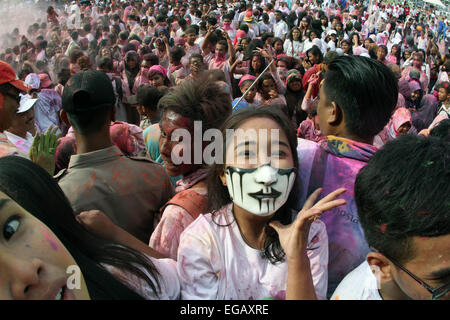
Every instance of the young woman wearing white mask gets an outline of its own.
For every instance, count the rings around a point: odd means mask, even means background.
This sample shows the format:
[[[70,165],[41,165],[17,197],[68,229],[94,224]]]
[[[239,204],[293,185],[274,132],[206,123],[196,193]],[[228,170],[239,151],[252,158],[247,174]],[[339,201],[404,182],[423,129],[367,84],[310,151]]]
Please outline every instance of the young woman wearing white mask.
[[[211,169],[208,184],[208,194],[211,213],[199,216],[182,234],[178,251],[177,269],[182,289],[182,299],[239,299],[243,300],[260,299],[325,299],[327,288],[328,241],[324,224],[316,218],[325,211],[346,203],[341,199],[334,199],[346,190],[338,189],[313,205],[321,190],[316,190],[305,203],[294,222],[291,208],[296,203],[296,176],[298,165],[296,153],[297,140],[290,122],[276,105],[257,109],[249,107],[232,115],[226,122],[222,129],[224,148],[224,164],[214,164]]]

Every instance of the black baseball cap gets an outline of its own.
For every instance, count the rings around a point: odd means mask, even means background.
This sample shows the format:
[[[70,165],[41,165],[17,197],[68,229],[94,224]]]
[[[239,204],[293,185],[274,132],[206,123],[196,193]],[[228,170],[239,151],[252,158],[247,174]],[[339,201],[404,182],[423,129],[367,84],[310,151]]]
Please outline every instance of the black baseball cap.
[[[71,77],[64,88],[62,96],[62,107],[68,114],[83,114],[89,112],[96,111],[109,106],[114,106],[116,100],[111,81],[105,73],[95,70],[85,70],[77,73]]]

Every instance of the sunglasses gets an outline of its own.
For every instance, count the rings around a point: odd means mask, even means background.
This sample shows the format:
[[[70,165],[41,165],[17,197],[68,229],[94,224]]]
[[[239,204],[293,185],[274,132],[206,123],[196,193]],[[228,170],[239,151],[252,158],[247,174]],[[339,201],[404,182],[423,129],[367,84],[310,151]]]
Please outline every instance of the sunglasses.
[[[387,258],[396,266],[407,274],[413,279],[426,289],[426,290],[432,294],[432,296],[431,300],[439,300],[450,292],[450,281],[447,282],[434,288],[430,286],[424,281],[417,276],[415,275],[399,263],[394,259],[393,259],[389,256],[383,253],[382,254]],[[375,248],[371,247],[373,251],[381,253],[377,250]]]

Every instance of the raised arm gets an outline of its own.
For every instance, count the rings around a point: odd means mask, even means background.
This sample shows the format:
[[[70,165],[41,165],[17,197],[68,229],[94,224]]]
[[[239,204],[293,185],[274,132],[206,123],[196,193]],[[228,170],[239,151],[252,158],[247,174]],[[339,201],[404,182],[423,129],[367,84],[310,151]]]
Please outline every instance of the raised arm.
[[[98,210],[91,210],[83,212],[76,216],[76,220],[88,230],[98,236],[116,243],[126,246],[155,258],[167,258],[165,256],[150,247],[146,244],[139,240],[129,233],[113,223],[104,213]]]
[[[209,39],[211,35],[214,31],[215,29],[214,27],[210,27],[206,35],[201,48],[204,56],[208,55],[211,51],[209,47],[210,41],[209,43]]]

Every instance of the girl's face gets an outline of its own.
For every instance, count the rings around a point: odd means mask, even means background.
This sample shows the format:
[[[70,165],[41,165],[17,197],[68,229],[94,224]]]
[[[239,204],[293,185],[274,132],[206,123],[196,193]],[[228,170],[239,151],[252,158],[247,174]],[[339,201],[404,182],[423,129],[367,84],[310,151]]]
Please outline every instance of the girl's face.
[[[188,33],[186,36],[186,41],[190,46],[194,45],[196,38],[196,34],[194,33]]]
[[[312,65],[316,64],[317,58],[312,52],[308,52],[308,59],[311,64]]]
[[[287,200],[294,183],[296,171],[294,167],[293,155],[286,135],[278,123],[271,119],[258,117],[246,120],[235,130],[235,134],[227,145],[224,172],[219,176],[226,185],[234,204],[234,214],[266,217],[272,216]]]
[[[180,115],[168,109],[163,115],[159,124],[161,133],[159,143],[159,147],[164,166],[168,175],[174,177],[187,174],[195,170],[196,166],[194,164],[194,144],[193,146],[194,139],[189,139],[183,140],[183,136],[176,137],[172,137],[176,129],[183,129],[190,133],[191,137],[193,137],[193,124],[191,120]]]
[[[315,32],[311,32],[310,35],[310,41],[311,41],[316,38],[317,38],[317,34]]]
[[[447,100],[448,96],[447,90],[444,88],[440,88],[438,92],[438,96],[439,100],[440,101],[442,102]]]
[[[276,90],[276,86],[274,81],[271,79],[267,79],[263,81],[262,86],[262,90],[263,94],[267,95],[270,91],[275,90]]]
[[[386,58],[386,53],[384,49],[380,47],[377,52],[378,59],[382,61],[383,60]]]
[[[245,52],[248,46],[248,44],[249,44],[247,39],[243,39],[241,42],[242,51]]]
[[[291,91],[293,91],[297,92],[302,90],[302,84],[300,80],[293,80],[289,82],[288,86]]]
[[[357,35],[356,34],[354,35],[352,41],[353,39],[353,44],[355,45],[359,45],[359,39]]]
[[[282,60],[278,61],[277,62],[277,67],[280,68],[287,69],[287,65],[285,61],[280,61]]]
[[[250,103],[253,102],[255,96],[257,92],[257,87],[255,84],[248,92],[245,96],[246,101]],[[242,94],[244,94],[253,83],[254,82],[249,81],[245,81],[242,85],[240,89]]]
[[[418,90],[414,91],[411,95],[411,101],[414,101],[418,99],[420,95],[420,90]]]
[[[405,59],[409,59],[411,57],[411,53],[408,51],[407,50],[404,54]]]
[[[341,47],[343,49],[344,53],[348,53],[350,48],[349,44],[346,42],[342,42]]]
[[[300,31],[298,29],[294,29],[292,32],[293,41],[294,40],[298,40],[300,36]]]
[[[280,41],[276,41],[273,46],[274,50],[277,52],[282,52],[283,50],[283,46],[281,42]]]
[[[391,53],[392,55],[396,55],[398,52],[398,47],[394,46],[391,48]]]
[[[253,70],[258,71],[260,71],[261,65],[262,67],[261,58],[258,56],[253,56],[251,62],[251,63]]]
[[[368,39],[367,38],[364,42],[364,47],[367,49],[368,48],[370,44],[370,40]]]
[[[70,270],[79,270],[76,262],[64,246],[48,227],[29,213],[4,193],[0,191],[0,221],[1,231],[0,252],[0,300],[72,300],[77,299],[84,300],[89,299],[88,291],[82,274],[79,271],[79,288],[70,288],[77,281],[71,281],[77,273]]]
[[[159,74],[154,74],[152,78],[149,78],[149,81],[152,86],[157,87],[164,86],[164,78],[163,76]]]
[[[127,64],[130,69],[134,69],[136,67],[137,63],[138,62],[134,59],[129,59],[127,62]]]

